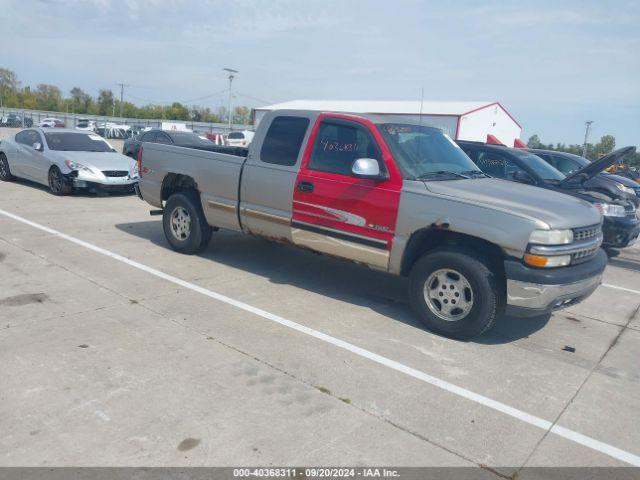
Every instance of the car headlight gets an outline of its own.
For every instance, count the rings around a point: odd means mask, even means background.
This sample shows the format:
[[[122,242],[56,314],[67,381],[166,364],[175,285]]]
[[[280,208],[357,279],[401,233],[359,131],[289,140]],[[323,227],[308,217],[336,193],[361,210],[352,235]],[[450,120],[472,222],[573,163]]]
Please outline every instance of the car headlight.
[[[574,239],[573,231],[569,229],[564,230],[534,230],[530,236],[529,243],[544,245],[559,245],[572,243]]]
[[[620,205],[605,203],[597,203],[593,205],[600,211],[603,216],[610,217],[625,217],[627,213],[626,212],[624,206]]]
[[[93,173],[93,171],[88,167],[82,164],[69,160],[65,160],[64,164],[72,170],[76,170],[83,171],[91,173]]]
[[[129,176],[131,179],[135,179],[139,178],[139,174],[137,162],[133,164],[133,165],[129,172]]]
[[[635,190],[631,188],[616,182],[616,187],[620,190],[626,193],[633,195],[635,195]]]

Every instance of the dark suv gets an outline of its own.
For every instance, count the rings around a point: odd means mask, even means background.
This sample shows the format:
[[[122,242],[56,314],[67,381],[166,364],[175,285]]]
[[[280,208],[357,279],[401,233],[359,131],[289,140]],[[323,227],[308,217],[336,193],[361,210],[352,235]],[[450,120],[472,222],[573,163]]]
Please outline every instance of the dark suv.
[[[541,158],[525,149],[518,149],[467,141],[457,141],[458,144],[483,172],[493,177],[554,190],[580,198],[594,205],[603,214],[603,246],[608,247],[623,248],[635,242],[640,234],[640,221],[637,217],[635,205],[624,195],[606,195],[586,188],[585,183],[606,168],[630,153],[635,152],[635,147],[627,147],[616,151],[566,176]]]

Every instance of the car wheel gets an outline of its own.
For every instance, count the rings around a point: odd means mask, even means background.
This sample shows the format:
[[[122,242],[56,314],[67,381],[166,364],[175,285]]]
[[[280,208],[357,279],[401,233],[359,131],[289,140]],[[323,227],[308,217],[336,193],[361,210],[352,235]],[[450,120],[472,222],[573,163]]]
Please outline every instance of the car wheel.
[[[48,178],[48,182],[51,193],[58,196],[67,195],[72,192],[72,185],[70,185],[68,181],[62,174],[58,167],[54,165],[50,168]]]
[[[458,339],[467,339],[480,335],[492,327],[496,319],[501,303],[501,294],[494,275],[484,262],[478,259],[472,252],[459,248],[442,248],[429,253],[419,259],[413,266],[410,277],[410,303],[424,325],[430,330],[448,337]]]
[[[205,248],[210,241],[212,230],[206,221],[197,194],[186,192],[181,192],[172,195],[166,203],[163,212],[163,226],[166,237],[172,248],[180,253],[189,254],[194,254],[199,252]]]
[[[0,180],[8,182],[13,181],[17,178],[11,174],[10,168],[7,159],[5,155],[0,153]]]

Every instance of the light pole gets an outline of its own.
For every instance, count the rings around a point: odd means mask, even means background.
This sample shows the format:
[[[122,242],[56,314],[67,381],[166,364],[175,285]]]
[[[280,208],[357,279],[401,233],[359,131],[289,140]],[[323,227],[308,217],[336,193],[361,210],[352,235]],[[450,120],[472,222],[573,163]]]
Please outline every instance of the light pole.
[[[120,98],[119,115],[122,119],[123,115],[123,105],[124,87],[130,85],[123,83],[116,83],[121,87]]]
[[[592,126],[593,121],[586,121],[585,124],[586,126],[585,133],[582,156],[586,158],[587,148],[588,137],[590,132],[591,124]]]
[[[233,69],[227,68],[222,68],[229,73],[228,80],[229,78],[229,84],[228,107],[228,126],[229,132],[231,132],[232,118],[231,104],[232,98],[232,83],[234,78],[238,71]]]

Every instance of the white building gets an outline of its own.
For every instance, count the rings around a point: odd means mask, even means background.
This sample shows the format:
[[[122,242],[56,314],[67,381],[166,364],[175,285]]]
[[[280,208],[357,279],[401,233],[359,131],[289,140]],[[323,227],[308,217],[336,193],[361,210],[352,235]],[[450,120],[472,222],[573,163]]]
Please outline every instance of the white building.
[[[488,142],[498,141],[508,146],[514,146],[514,142],[520,138],[522,128],[512,115],[498,102],[430,101],[421,102],[417,101],[338,101],[296,100],[254,109],[254,124],[257,125],[267,111],[279,109],[307,110],[331,112],[369,113],[374,114],[399,116],[418,121],[422,116],[422,124],[440,128],[454,139]]]

